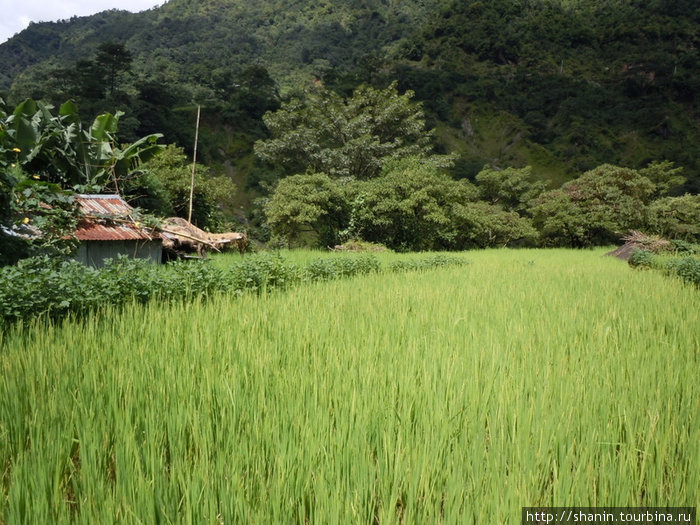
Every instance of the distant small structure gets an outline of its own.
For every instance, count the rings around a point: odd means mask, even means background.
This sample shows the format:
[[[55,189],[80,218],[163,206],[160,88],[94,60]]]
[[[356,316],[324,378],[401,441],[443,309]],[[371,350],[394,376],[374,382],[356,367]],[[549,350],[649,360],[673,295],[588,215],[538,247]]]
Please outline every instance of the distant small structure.
[[[142,226],[131,217],[133,208],[118,195],[96,194],[77,194],[75,198],[83,215],[74,234],[80,243],[74,258],[86,265],[102,268],[105,259],[113,259],[120,255],[125,255],[133,258],[146,259],[157,264],[162,261],[162,240],[158,232]]]
[[[627,236],[621,237],[625,244],[610,252],[605,255],[616,257],[623,260],[628,261],[634,252],[640,250],[647,250],[656,253],[672,250],[671,242],[657,236],[647,235],[638,231],[632,230]]]
[[[206,256],[207,251],[213,250],[218,252],[235,248],[241,253],[245,252],[248,240],[246,234],[237,232],[217,233],[208,233],[195,226],[185,219],[177,217],[171,217],[163,220],[159,229],[163,242],[163,249],[167,259],[182,257],[186,257],[194,253],[200,258]]]

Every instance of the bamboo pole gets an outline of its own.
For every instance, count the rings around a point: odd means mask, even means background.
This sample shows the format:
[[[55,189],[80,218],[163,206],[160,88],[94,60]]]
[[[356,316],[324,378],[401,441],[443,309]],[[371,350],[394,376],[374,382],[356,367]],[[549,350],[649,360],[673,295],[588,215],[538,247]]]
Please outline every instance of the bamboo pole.
[[[194,185],[196,164],[197,155],[198,139],[200,116],[201,109],[201,105],[198,105],[197,112],[196,129],[195,136],[194,149],[192,169],[191,182],[189,203],[188,222],[192,223],[191,222],[192,218]]]

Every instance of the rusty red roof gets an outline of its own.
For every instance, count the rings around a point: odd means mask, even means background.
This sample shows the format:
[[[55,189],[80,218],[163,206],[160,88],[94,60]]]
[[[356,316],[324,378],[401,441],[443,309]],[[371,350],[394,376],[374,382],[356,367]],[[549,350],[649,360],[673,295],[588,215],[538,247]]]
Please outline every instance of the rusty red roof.
[[[151,240],[155,238],[160,238],[158,234],[140,226],[129,216],[134,209],[118,195],[110,195],[98,194],[94,195],[76,194],[75,199],[85,217],[80,220],[74,235],[78,240],[85,241],[143,240]]]

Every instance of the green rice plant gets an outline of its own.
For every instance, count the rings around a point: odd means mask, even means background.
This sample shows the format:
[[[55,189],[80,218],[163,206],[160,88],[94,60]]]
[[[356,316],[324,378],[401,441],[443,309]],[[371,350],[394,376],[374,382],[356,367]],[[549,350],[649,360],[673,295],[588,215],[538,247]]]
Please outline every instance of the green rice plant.
[[[470,264],[445,266],[422,272],[371,273],[354,278],[294,286],[283,293],[201,296],[186,302],[128,304],[125,308],[55,324],[16,325],[0,335],[0,523],[445,523],[519,523],[522,505],[697,506],[700,501],[700,407],[697,316],[700,306],[699,291],[655,272],[630,272],[626,264],[595,251],[488,250],[469,254]]]

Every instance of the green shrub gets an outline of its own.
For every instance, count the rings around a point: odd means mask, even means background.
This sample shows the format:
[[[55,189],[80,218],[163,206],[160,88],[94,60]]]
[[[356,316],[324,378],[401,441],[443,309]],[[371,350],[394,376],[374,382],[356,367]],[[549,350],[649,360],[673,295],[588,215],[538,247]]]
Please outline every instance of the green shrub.
[[[245,290],[256,291],[277,288],[285,288],[299,280],[297,267],[286,261],[278,254],[261,253],[246,258],[240,263],[231,267],[227,272],[226,283],[224,287],[228,292],[241,293]]]
[[[305,269],[305,275],[307,280],[326,280],[365,274],[380,270],[380,262],[376,257],[369,255],[364,255],[357,257],[352,257],[321,259],[317,259],[310,262]]]
[[[670,273],[679,277],[685,282],[700,287],[700,260],[692,257],[686,257],[682,258],[669,260],[666,266],[666,270]]]
[[[456,266],[468,264],[467,261],[459,257],[438,254],[421,259],[398,261],[391,263],[390,268],[391,271],[407,271],[426,270],[439,267]]]
[[[122,306],[131,300],[143,303],[155,298],[164,301],[178,301],[224,293],[239,295],[248,292],[260,293],[276,289],[283,289],[304,282],[338,279],[381,271],[380,261],[373,255],[350,256],[313,260],[303,269],[283,259],[279,254],[262,253],[249,256],[228,268],[222,269],[203,261],[177,261],[163,267],[150,264],[146,261],[123,256],[106,262],[103,268],[97,269],[85,266],[75,261],[44,257],[25,259],[16,265],[0,268],[0,325],[43,316],[57,320],[69,315],[80,316],[96,310],[105,305]],[[464,263],[461,258],[435,255],[422,259],[389,266],[389,271],[424,269]]]
[[[676,239],[671,241],[672,247],[675,253],[679,255],[692,255],[700,253],[700,245],[691,243],[683,240]]]
[[[629,265],[633,267],[640,268],[652,268],[653,264],[654,254],[648,250],[641,249],[633,252],[628,261]]]

